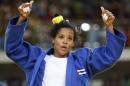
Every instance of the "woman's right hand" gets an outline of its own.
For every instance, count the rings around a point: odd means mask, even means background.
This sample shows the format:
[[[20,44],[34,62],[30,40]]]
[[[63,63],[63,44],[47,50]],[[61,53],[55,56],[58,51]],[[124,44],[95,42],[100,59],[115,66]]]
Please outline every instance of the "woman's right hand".
[[[18,24],[24,21],[29,15],[31,11],[33,2],[35,1],[32,0],[28,3],[29,2],[25,3],[24,3],[18,7],[19,15],[20,13],[19,18],[16,24]]]

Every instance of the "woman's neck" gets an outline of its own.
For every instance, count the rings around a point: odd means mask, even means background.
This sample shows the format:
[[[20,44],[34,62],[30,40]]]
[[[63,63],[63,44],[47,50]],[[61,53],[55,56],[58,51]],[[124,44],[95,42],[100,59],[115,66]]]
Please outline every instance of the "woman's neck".
[[[54,56],[58,58],[66,58],[68,56],[66,55],[61,55],[54,53]]]

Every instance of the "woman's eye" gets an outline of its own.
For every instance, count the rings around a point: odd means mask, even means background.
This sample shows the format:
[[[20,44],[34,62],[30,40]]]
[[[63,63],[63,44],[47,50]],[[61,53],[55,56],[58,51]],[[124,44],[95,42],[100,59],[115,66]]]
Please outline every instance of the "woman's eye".
[[[59,36],[58,38],[65,38],[63,36]]]
[[[72,40],[72,38],[67,38],[70,40]]]

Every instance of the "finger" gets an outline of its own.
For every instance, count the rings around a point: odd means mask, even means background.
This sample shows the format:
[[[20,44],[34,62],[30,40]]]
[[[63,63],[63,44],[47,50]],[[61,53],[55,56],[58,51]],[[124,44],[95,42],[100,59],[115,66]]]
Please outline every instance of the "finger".
[[[30,3],[25,3],[23,6],[23,8],[29,7],[30,5]]]
[[[107,21],[109,16],[105,13],[102,15],[103,19],[103,20]]]
[[[23,11],[22,9],[18,8],[19,13],[22,15]]]
[[[19,6],[18,8],[19,10],[22,9],[22,6]]]
[[[108,15],[106,13],[106,9],[103,8],[105,7],[101,6],[102,16],[102,17],[104,21],[108,20]]]
[[[30,12],[31,11],[30,4],[31,3],[25,3],[18,8],[20,9],[24,12],[27,13],[25,12]]]
[[[109,16],[109,18],[108,19],[113,21],[115,18],[115,16]]]
[[[35,2],[32,0],[30,2],[30,4],[33,4]]]
[[[18,9],[22,9],[28,7],[29,7],[30,4],[29,3],[25,3],[23,4],[18,7]]]
[[[25,3],[21,4],[18,8],[18,9],[22,9],[24,7]]]
[[[25,7],[24,9],[23,7],[23,12],[26,12],[24,13],[29,12],[31,11],[30,7]]]
[[[111,12],[107,10],[104,12],[108,14],[108,15],[112,15],[112,12]]]
[[[30,8],[32,8],[32,4],[35,2],[32,0],[30,2]]]
[[[99,7],[101,8],[102,13],[105,13],[105,10],[103,6]]]
[[[107,10],[106,9],[106,14],[110,17],[114,17],[113,13]]]
[[[21,14],[24,13],[30,12],[31,11],[30,7],[27,7],[23,8],[19,7],[18,9]]]

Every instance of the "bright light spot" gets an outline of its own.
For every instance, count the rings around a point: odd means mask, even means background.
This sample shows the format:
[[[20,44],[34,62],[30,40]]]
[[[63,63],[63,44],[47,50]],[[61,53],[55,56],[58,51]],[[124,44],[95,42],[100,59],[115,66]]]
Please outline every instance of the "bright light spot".
[[[84,23],[81,25],[81,29],[84,31],[89,31],[90,29],[90,25],[88,23]]]

